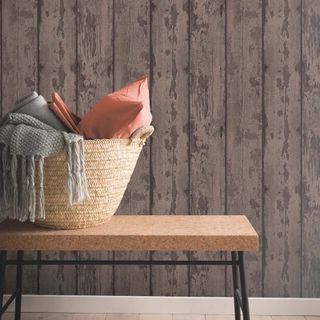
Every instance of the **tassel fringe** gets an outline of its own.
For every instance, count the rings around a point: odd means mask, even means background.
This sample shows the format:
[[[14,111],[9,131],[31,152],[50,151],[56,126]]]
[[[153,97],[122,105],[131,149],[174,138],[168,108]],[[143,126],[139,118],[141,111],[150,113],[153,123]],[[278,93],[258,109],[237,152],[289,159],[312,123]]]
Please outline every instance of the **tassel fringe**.
[[[45,219],[45,208],[44,189],[44,158],[42,157],[40,157],[38,162],[39,168],[39,216],[37,216],[41,219]]]
[[[0,174],[0,222],[6,218],[17,219],[22,222],[27,221],[35,222],[36,218],[45,219],[44,171],[44,157],[25,156],[10,155],[9,147],[0,143],[0,159],[1,163]],[[82,139],[71,141],[66,141],[66,147],[67,179],[68,202],[69,206],[82,201],[88,197],[87,181],[85,173],[84,148],[84,144]],[[37,163],[38,180],[37,182],[39,193],[36,195],[36,184],[35,180],[36,170],[36,161]]]
[[[74,141],[68,144],[68,146],[66,149],[67,174],[68,201],[69,206],[71,206],[75,203],[79,203],[88,197],[87,181],[86,179],[84,165],[84,155],[83,140],[77,140],[79,141]]]
[[[31,222],[35,222],[36,212],[36,202],[35,183],[35,161],[34,157],[30,157],[30,159],[28,161],[28,166],[27,164],[28,170],[29,184],[28,188],[29,204],[29,219]]]

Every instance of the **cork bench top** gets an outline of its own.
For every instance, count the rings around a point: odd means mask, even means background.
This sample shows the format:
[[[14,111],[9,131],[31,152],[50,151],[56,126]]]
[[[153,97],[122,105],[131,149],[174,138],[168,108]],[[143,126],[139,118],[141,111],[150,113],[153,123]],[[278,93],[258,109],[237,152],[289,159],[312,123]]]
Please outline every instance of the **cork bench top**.
[[[188,251],[201,251],[205,250],[216,251],[258,251],[258,236],[246,217],[242,215],[227,216],[221,215],[115,215],[107,223],[92,228],[72,230],[51,230],[28,223],[21,223],[14,221],[5,221],[0,224],[0,250],[47,250],[64,251],[83,250],[88,251],[111,250],[123,250]]]

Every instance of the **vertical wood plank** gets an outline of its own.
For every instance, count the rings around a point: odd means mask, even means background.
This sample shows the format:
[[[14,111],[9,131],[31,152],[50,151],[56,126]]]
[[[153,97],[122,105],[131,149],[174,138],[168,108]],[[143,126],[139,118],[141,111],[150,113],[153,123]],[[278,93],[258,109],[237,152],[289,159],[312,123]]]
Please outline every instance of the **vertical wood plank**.
[[[33,90],[37,90],[37,0],[29,0],[18,2],[14,2],[7,0],[2,0],[2,57],[3,61],[2,78],[2,111],[4,115],[12,109],[16,100],[28,94]]]
[[[265,80],[264,84],[265,126],[264,171],[264,225],[265,232],[264,269],[264,296],[300,296],[301,252],[300,181],[301,134],[300,67],[300,36],[301,32],[300,17],[300,0],[286,1],[270,0],[266,3],[265,12],[264,52],[265,60]]]
[[[37,4],[36,0],[14,1],[4,0],[2,3],[2,81],[2,111],[3,115],[9,112],[13,107],[14,102],[18,99],[37,89]],[[25,293],[37,293],[37,266],[29,266],[24,268],[25,275],[23,289]],[[8,267],[8,272],[6,275],[6,290],[12,294],[15,283],[15,267]],[[37,259],[37,253],[29,253],[25,252],[25,258],[30,259]],[[11,252],[10,257],[15,258],[16,254]]]
[[[191,125],[190,140],[190,202],[191,214],[223,214],[225,210],[225,78],[225,1],[191,0],[190,23],[190,112]],[[211,267],[190,267],[190,294],[203,296],[212,295],[224,296],[225,292],[225,269],[219,266]],[[190,259],[199,259],[222,258],[220,254],[193,253]]]
[[[320,120],[319,107],[319,102],[320,94],[319,90],[320,82],[319,74],[320,64],[320,5],[319,1],[303,0],[302,46],[303,56],[303,72],[302,83],[303,93],[302,116],[303,143],[302,158],[302,181],[303,185],[302,202],[303,206],[302,227],[302,297],[320,297],[320,251],[319,247],[320,241],[319,227],[320,223],[320,203],[319,199],[320,181],[319,158],[320,160],[320,131],[319,124]]]
[[[82,116],[94,105],[97,100],[108,93],[112,92],[113,84],[113,26],[113,5],[112,1],[95,0],[78,0],[78,22],[77,24],[78,36],[78,114]],[[77,289],[78,294],[105,294],[113,294],[113,270],[112,266],[78,266],[78,272]],[[85,260],[103,259],[108,260],[112,259],[112,252],[79,252],[79,258]]]
[[[262,105],[261,87],[262,83],[262,1],[250,0],[246,1],[227,1],[227,8],[227,214],[241,214],[245,213],[259,234],[261,234],[262,226]],[[248,286],[249,296],[260,296],[262,285],[262,258],[260,249],[259,254],[246,254]],[[228,281],[229,295],[232,282],[231,272],[228,272]]]
[[[150,9],[148,0],[115,0],[115,24],[114,28],[115,32],[114,47],[114,72],[115,90],[134,80],[141,75],[149,73],[150,49],[149,51],[150,28]],[[144,147],[122,202],[118,210],[118,214],[150,214],[150,152],[149,143]],[[148,266],[115,266],[115,293],[125,295],[148,295],[150,290],[150,271]],[[149,254],[144,252],[138,253],[119,252],[115,254],[117,259],[149,259]]]
[[[52,91],[57,91],[62,97],[69,107],[76,111],[76,28],[76,0],[66,1],[53,0],[47,1],[40,0],[39,6],[40,11],[39,36],[39,59],[40,77],[39,82],[40,92],[48,99]],[[76,270],[75,266],[40,266],[39,279],[40,293],[45,294],[76,294]],[[41,259],[70,259],[76,257],[76,253],[52,252],[41,252]]]
[[[152,6],[152,38],[153,66],[152,104],[154,123],[156,130],[152,140],[152,175],[153,187],[152,214],[188,214],[188,185],[189,181],[188,172],[188,53],[188,5],[188,1],[164,0],[166,1],[153,1]],[[152,266],[152,295],[188,295],[188,266]],[[155,260],[168,259],[188,259],[187,253],[175,252],[160,253],[155,252],[152,256]]]

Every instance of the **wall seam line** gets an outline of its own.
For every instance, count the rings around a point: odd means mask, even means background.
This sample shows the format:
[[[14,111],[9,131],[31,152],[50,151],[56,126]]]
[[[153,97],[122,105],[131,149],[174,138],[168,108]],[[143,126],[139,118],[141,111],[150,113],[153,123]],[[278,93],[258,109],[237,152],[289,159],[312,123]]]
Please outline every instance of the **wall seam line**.
[[[149,65],[149,76],[150,80],[149,83],[151,112],[152,110],[152,98],[153,78],[153,68],[154,64],[153,57],[152,34],[152,20],[153,22],[152,15],[152,0],[149,0],[149,60],[150,58]],[[149,191],[149,214],[152,215],[153,213],[153,189],[154,185],[153,180],[152,154],[152,150],[153,142],[152,135],[149,141],[149,182],[150,186]],[[151,297],[153,295],[152,278],[152,267],[150,264],[149,269],[149,293]],[[149,260],[151,261],[153,258],[153,253],[151,250],[149,253]]]
[[[224,101],[225,117],[224,122],[225,128],[224,132],[225,134],[224,141],[225,145],[224,156],[224,170],[225,168],[224,177],[225,181],[224,186],[224,214],[228,216],[228,209],[227,205],[228,201],[228,176],[227,163],[228,165],[227,157],[228,153],[227,144],[227,120],[228,103],[227,105],[228,99],[228,89],[227,91],[228,79],[227,75],[228,69],[228,29],[227,24],[228,20],[227,9],[228,8],[227,4],[227,0],[225,0],[225,4],[224,25],[224,51],[225,49],[224,56],[224,60],[225,65],[224,76],[225,77],[224,82]],[[225,275],[225,296],[227,296],[227,267],[224,267],[225,271],[224,273]],[[224,259],[227,260],[227,251],[224,254]]]
[[[80,71],[79,64],[79,18],[80,11],[79,8],[79,4],[78,0],[76,0],[75,3],[75,19],[76,35],[75,39],[76,45],[75,51],[76,51],[75,61],[76,69],[75,67],[76,79],[76,85],[75,89],[76,99],[75,104],[76,102],[76,110],[78,114],[79,112],[79,87],[79,75]]]
[[[300,227],[300,284],[300,297],[303,297],[303,258],[302,254],[303,250],[303,70],[304,72],[303,63],[303,6],[303,0],[300,0],[300,101],[300,158],[300,222],[301,220]]]
[[[188,0],[188,56],[188,96],[187,100],[188,106],[188,215],[191,215],[191,101],[190,97],[191,93],[191,79],[190,75],[191,65],[191,0]],[[190,296],[191,292],[191,267],[189,264],[188,269],[188,296]],[[188,251],[187,256],[188,260],[191,260],[191,255]]]
[[[112,0],[112,90],[114,93],[115,89],[115,0]],[[115,265],[113,265],[112,268],[112,293],[114,296],[116,292],[115,287],[116,276],[114,275],[116,274],[115,269]],[[116,252],[112,251],[112,260],[115,260],[115,253]]]
[[[37,90],[40,94],[40,66],[41,68],[40,61],[40,31],[41,11],[41,0],[37,0]],[[35,268],[37,268],[37,294],[40,294],[40,270],[41,266],[39,265]],[[41,259],[41,251],[37,251],[37,256],[36,258],[39,262]],[[1,91],[1,96],[3,96],[2,93]]]
[[[79,4],[78,0],[76,0],[75,5],[75,20],[76,40],[75,38],[76,45],[75,52],[76,50],[75,61],[75,66],[76,64],[75,73],[76,78],[75,80],[76,84],[75,88],[76,102],[75,100],[77,114],[79,114],[79,72],[80,74],[79,65],[79,27],[79,16],[80,12],[79,8]],[[75,294],[78,295],[79,290],[78,285],[79,287],[79,274],[80,274],[79,270],[80,266],[75,266]],[[81,255],[79,251],[75,251],[74,254],[76,259],[79,260],[81,259]]]
[[[261,233],[262,231],[261,244],[262,266],[261,287],[261,295],[264,296],[264,292],[265,288],[264,289],[265,269],[265,182],[265,157],[265,116],[266,118],[265,109],[265,102],[264,98],[265,90],[265,15],[266,13],[265,0],[262,0],[262,17],[261,21],[262,29],[262,37],[261,41],[262,49],[261,57],[262,63],[261,61],[262,67],[262,77],[261,82],[262,80],[261,92],[262,100],[261,98],[262,116],[262,137],[261,141],[262,145],[261,151],[262,149],[262,175],[261,180],[262,187],[261,202],[262,228]]]

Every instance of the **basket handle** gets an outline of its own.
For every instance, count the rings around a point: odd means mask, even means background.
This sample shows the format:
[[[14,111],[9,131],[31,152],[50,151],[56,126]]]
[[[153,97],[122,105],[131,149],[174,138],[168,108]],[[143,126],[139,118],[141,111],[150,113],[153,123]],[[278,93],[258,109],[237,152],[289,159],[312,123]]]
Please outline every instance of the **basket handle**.
[[[151,126],[145,126],[137,129],[131,134],[130,139],[130,140],[137,139],[141,139],[143,143],[148,137],[150,137],[154,131],[154,127],[150,125]]]

